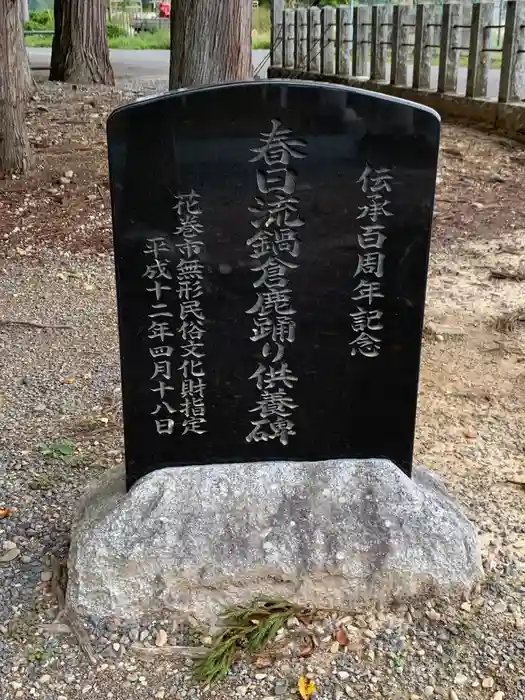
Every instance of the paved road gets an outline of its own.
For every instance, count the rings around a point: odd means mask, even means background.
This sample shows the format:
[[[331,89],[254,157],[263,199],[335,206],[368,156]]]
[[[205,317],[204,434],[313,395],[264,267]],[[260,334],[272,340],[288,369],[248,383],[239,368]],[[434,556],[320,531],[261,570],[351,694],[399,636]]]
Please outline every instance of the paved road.
[[[167,83],[169,68],[169,52],[165,50],[111,50],[111,60],[118,83],[139,79],[159,81],[165,79]],[[32,65],[37,68],[49,66],[50,48],[29,48],[28,51]],[[254,68],[261,66],[260,75],[265,78],[269,62],[269,52],[265,50],[256,50],[251,53]],[[488,97],[497,97],[500,70],[492,70],[489,72],[488,91]],[[467,72],[466,68],[460,68],[458,79],[458,94],[465,94]],[[431,86],[434,90],[437,86],[438,67],[433,65],[431,72]],[[412,78],[411,66],[409,67],[409,82]]]

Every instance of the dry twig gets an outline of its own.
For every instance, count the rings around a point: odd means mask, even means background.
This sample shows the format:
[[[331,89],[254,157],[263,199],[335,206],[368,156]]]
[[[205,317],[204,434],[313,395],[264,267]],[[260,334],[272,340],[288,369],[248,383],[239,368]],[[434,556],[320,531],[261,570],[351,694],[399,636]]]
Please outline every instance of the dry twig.
[[[45,324],[38,322],[17,320],[5,319],[0,319],[0,326],[14,325],[18,325],[37,328],[42,329],[72,329],[74,326],[63,324]]]

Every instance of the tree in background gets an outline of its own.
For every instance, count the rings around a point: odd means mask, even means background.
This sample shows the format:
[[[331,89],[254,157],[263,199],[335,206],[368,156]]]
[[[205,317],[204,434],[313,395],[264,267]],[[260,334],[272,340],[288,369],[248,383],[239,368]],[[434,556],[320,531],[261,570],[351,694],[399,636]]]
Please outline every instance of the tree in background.
[[[251,24],[252,4],[251,0],[171,0],[171,30],[170,89],[250,79],[252,75],[251,44]]]
[[[20,0],[0,0],[0,175],[15,171],[24,172],[30,168],[32,161],[31,150],[25,120],[25,105],[30,93],[32,82],[29,63],[24,44]]]
[[[106,30],[106,7],[105,0],[54,0],[55,30],[52,49],[50,80],[83,84],[96,84],[114,85],[114,77],[109,58]]]

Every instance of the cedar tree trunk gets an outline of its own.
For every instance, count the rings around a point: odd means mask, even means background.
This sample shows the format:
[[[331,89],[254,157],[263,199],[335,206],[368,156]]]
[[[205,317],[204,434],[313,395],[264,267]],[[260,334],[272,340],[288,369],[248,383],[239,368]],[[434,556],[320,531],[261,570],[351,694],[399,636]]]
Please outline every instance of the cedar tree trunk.
[[[50,79],[81,84],[97,84],[114,85],[113,71],[110,63],[106,32],[106,0],[55,0],[55,33],[52,50]]]
[[[32,83],[28,59],[24,44],[19,0],[0,0],[0,175],[13,171],[24,172],[30,168],[32,160],[30,147],[25,120],[25,106]]]
[[[251,0],[172,0],[171,9],[171,32],[170,89],[252,79],[253,75],[251,52],[251,26],[252,4]]]

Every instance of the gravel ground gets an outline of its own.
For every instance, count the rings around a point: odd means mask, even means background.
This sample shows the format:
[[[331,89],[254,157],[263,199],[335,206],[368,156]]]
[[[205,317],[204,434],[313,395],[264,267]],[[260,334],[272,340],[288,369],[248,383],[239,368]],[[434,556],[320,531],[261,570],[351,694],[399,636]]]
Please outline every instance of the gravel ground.
[[[88,697],[128,700],[136,698],[294,698],[300,674],[312,674],[320,699],[375,698],[414,700],[433,697],[451,700],[524,700],[525,691],[525,489],[516,482],[525,482],[525,323],[525,295],[520,266],[525,254],[525,205],[521,185],[525,171],[525,150],[510,141],[457,126],[445,125],[429,286],[415,459],[438,473],[480,529],[486,579],[467,599],[416,600],[413,605],[326,614],[307,622],[292,621],[268,653],[238,662],[225,680],[210,690],[193,682],[190,661],[166,653],[172,645],[208,645],[209,631],[167,614],[144,620],[135,628],[122,628],[117,621],[82,621],[98,662],[92,665],[63,619],[56,625],[57,608],[51,562],[66,557],[70,524],[87,483],[123,458],[114,287],[103,126],[108,109],[138,92],[64,89],[45,84],[27,115],[38,156],[36,172],[28,178],[0,183],[0,263],[3,282],[0,289],[0,412],[0,508],[0,517],[0,600],[0,699],[71,700]]]

